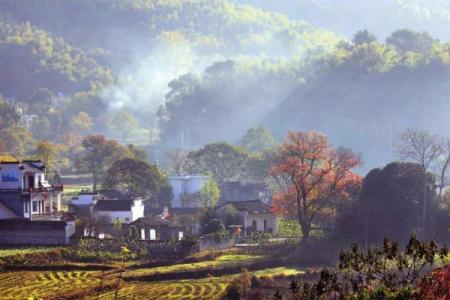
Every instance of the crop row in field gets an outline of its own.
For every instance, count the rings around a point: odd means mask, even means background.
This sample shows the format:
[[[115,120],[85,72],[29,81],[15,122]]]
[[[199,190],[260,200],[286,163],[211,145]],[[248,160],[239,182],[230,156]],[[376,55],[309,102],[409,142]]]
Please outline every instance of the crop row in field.
[[[42,272],[32,271],[22,271],[20,272],[6,272],[0,274],[0,299],[26,299],[29,297],[35,297],[44,298],[47,296],[51,296],[58,295],[76,288],[84,288],[91,287],[99,283],[98,272],[84,271],[72,271],[68,272],[60,271],[54,271],[50,272],[46,271]]]
[[[43,252],[55,249],[55,247],[28,247],[26,248],[9,248],[1,249],[0,247],[0,258],[9,256],[20,255],[35,253]]]
[[[139,283],[124,283],[120,288],[118,294],[118,299],[190,299],[217,299],[224,291],[229,283],[228,281],[221,278],[208,278],[210,279],[195,280],[169,281],[161,282]],[[99,299],[105,300],[114,298],[115,290],[111,290],[100,295]],[[92,295],[92,299],[97,298]]]
[[[211,268],[226,267],[238,265],[244,267],[248,264],[261,260],[263,256],[245,255],[222,255],[213,260],[210,260],[193,263],[187,263],[161,267],[147,268],[137,269],[126,272],[126,276],[136,276],[149,275],[157,273],[163,274],[166,273],[178,272],[187,271],[194,271],[202,269]]]

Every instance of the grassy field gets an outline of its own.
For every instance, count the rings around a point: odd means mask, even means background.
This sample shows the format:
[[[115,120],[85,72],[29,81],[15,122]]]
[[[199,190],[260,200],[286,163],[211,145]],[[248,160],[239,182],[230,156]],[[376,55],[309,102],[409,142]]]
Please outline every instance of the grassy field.
[[[68,202],[72,199],[72,197],[76,196],[81,192],[92,191],[92,184],[87,184],[89,185],[83,184],[72,184],[68,185],[64,185],[64,190],[62,198],[62,206],[66,206]]]
[[[204,261],[176,264],[170,266],[150,268],[141,268],[137,266],[124,271],[122,276],[125,280],[120,281],[118,292],[118,299],[218,299],[223,294],[227,287],[240,273],[230,274],[218,277],[206,276],[201,278],[177,280],[152,281],[138,280],[130,281],[125,279],[130,277],[137,278],[153,274],[173,274],[181,272],[193,272],[201,270],[208,270],[238,266],[245,266],[254,263],[263,262],[266,258],[262,256],[232,253],[223,253],[215,258],[205,257]],[[101,286],[100,282],[113,284],[118,281],[119,265],[113,264],[116,269],[104,272],[98,271],[20,271],[0,273],[0,299],[28,299],[33,296],[37,299],[62,299],[69,294],[74,299],[97,299],[97,289]],[[278,276],[283,275],[288,276],[301,274],[303,270],[283,267],[262,269],[252,272],[256,276]],[[113,299],[116,292],[115,287],[109,287],[105,290],[98,292],[99,299]],[[13,249],[8,253],[15,253],[15,251],[43,251],[43,249],[34,248],[32,249]],[[80,291],[84,292],[80,296],[72,295]]]

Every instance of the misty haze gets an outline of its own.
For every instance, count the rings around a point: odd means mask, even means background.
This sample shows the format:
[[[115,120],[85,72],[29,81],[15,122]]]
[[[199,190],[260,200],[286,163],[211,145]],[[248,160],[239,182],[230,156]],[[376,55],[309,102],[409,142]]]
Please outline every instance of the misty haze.
[[[434,0],[2,0],[0,10],[0,299],[443,299],[450,299],[450,267],[448,249],[450,224],[450,0]]]

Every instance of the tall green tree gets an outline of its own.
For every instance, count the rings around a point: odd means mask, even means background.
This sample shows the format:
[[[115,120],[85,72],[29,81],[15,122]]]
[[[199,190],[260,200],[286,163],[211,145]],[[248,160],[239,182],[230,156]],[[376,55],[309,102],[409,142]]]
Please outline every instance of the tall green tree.
[[[187,170],[192,174],[211,174],[214,179],[219,183],[238,179],[242,173],[242,167],[247,156],[246,152],[239,148],[226,143],[211,143],[196,151],[193,151],[188,154]]]
[[[108,140],[102,135],[89,135],[82,142],[83,150],[81,155],[78,160],[77,164],[80,169],[89,172],[93,177],[93,189],[96,190],[99,179],[103,176],[110,165],[124,153],[116,140]]]
[[[0,140],[3,144],[6,151],[10,153],[14,156],[20,158],[24,158],[25,154],[32,146],[32,142],[33,140],[31,132],[24,128],[17,126],[13,126],[8,128],[7,128],[0,131]]]
[[[160,171],[158,167],[140,159],[126,158],[115,161],[109,169],[103,183],[103,188],[114,188],[125,191],[128,197],[132,198],[141,197],[148,199],[156,200],[160,192],[162,186],[167,186],[167,177]]]
[[[383,168],[370,171],[364,179],[361,193],[359,198],[351,209],[346,210],[340,218],[339,222],[344,229],[342,234],[346,233],[351,237],[367,244],[382,242],[385,237],[395,239],[399,241],[406,241],[412,232],[421,232],[424,200],[428,206],[427,229],[430,234],[435,213],[437,212],[436,187],[433,175],[425,171],[423,167],[417,163],[403,162],[395,162],[387,165]]]
[[[17,124],[20,118],[17,109],[14,105],[10,104],[3,98],[1,94],[0,95],[0,130],[3,129],[13,126]]]
[[[77,133],[81,135],[83,135],[89,132],[92,128],[94,124],[94,123],[91,117],[86,113],[82,111],[76,115],[71,118],[69,123],[70,129]]]
[[[215,207],[217,204],[218,200],[220,197],[220,190],[219,186],[212,176],[208,176],[208,178],[202,185],[200,191],[200,201],[202,206],[207,207]]]
[[[36,157],[42,161],[47,168],[47,170],[52,170],[55,166],[59,150],[58,149],[58,145],[53,144],[47,141],[41,141],[36,144],[36,146],[35,153]]]
[[[270,130],[263,126],[258,126],[260,127],[251,128],[248,130],[240,142],[239,145],[249,151],[254,152],[259,152],[276,147],[277,143]]]

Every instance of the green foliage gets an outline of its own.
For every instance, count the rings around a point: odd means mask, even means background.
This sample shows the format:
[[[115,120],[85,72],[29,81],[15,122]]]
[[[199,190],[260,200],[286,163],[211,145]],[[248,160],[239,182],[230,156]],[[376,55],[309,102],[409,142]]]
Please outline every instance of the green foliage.
[[[67,39],[75,42],[85,48],[89,47],[94,48],[96,56],[109,62],[107,51],[113,52],[122,50],[128,45],[111,45],[104,37],[105,32],[112,34],[118,25],[126,36],[131,33],[142,37],[144,44],[153,41],[167,43],[189,41],[195,49],[207,52],[216,51],[246,53],[259,53],[263,50],[276,47],[280,50],[284,47],[290,50],[299,52],[322,43],[332,45],[337,40],[336,36],[324,30],[317,30],[303,22],[290,21],[286,16],[263,11],[250,6],[239,5],[227,0],[216,0],[210,1],[198,0],[186,2],[174,1],[155,1],[151,0],[135,1],[122,0],[104,1],[78,1],[74,3],[58,3],[48,0],[29,1],[25,7],[20,1],[14,0],[0,5],[0,10],[11,15],[20,22],[30,21],[36,25],[59,36],[64,35]],[[90,32],[89,42],[83,37],[83,33]],[[92,17],[92,11],[96,12],[96,16]],[[44,19],[39,16],[50,16]],[[85,20],[81,24],[79,18]],[[121,20],[119,25],[117,20]]]
[[[272,236],[270,233],[266,232],[261,232],[255,231],[253,232],[252,232],[248,235],[247,240],[250,243],[255,243],[259,244],[263,243],[267,243]]]
[[[52,170],[54,169],[57,158],[57,155],[59,151],[58,147],[59,146],[46,141],[41,141],[36,144],[36,148],[35,153],[36,157],[43,162],[47,169],[47,171]]]
[[[86,171],[93,175],[93,188],[95,191],[99,178],[102,178],[109,166],[116,160],[126,155],[123,150],[116,140],[108,140],[102,135],[91,135],[82,140],[82,145],[84,149],[77,161],[78,169],[81,171]]]
[[[211,208],[216,206],[219,198],[220,198],[220,189],[217,183],[213,178],[212,176],[208,176],[207,180],[202,185],[200,191],[200,199],[202,206]]]
[[[10,104],[3,98],[1,94],[0,95],[0,130],[2,130],[15,125],[19,120],[19,115],[17,109],[14,105]]]
[[[202,228],[202,230],[204,234],[208,234],[225,231],[225,228],[223,223],[222,220],[218,219],[210,219]]]
[[[80,111],[79,113],[75,115],[70,119],[70,124],[69,122],[70,129],[79,134],[85,134],[89,132],[92,128],[94,124],[92,119],[88,114],[83,111]]]
[[[261,126],[249,129],[241,140],[240,145],[242,147],[248,151],[255,152],[262,152],[269,149],[276,147],[277,143],[271,132],[268,128]]]
[[[142,160],[131,158],[125,158],[116,160],[108,170],[104,181],[102,187],[106,189],[110,189],[114,188],[125,191],[127,195],[131,198],[141,197],[145,199],[151,199],[156,200],[159,195],[162,186],[167,186],[167,179],[164,174],[160,171],[158,167]]]
[[[298,238],[302,236],[299,222],[296,220],[289,220],[280,218],[278,219],[277,220],[277,228],[278,234],[280,237],[293,238]]]
[[[68,257],[76,261],[85,261],[104,262],[111,261],[134,260],[146,256],[147,254],[145,247],[141,244],[130,240],[127,245],[133,251],[121,252],[121,245],[114,240],[101,240],[84,238],[80,239],[76,247],[67,253]]]
[[[0,139],[2,146],[6,151],[11,153],[15,157],[23,158],[28,150],[30,150],[32,143],[32,134],[25,128],[16,126],[12,126],[2,130],[0,130]]]
[[[95,85],[100,86],[112,82],[111,71],[99,65],[93,58],[88,56],[84,51],[68,44],[61,38],[55,38],[49,33],[33,26],[29,23],[11,24],[4,20],[0,14],[0,39],[1,43],[0,52],[2,73],[8,74],[0,84],[0,88],[3,92],[16,95],[21,99],[29,99],[34,103],[38,102],[42,104],[44,101],[48,106],[52,93],[47,89],[41,89],[41,87],[54,87],[58,92],[62,91],[71,93],[83,89],[87,89]],[[12,60],[15,64],[9,64]]]
[[[385,236],[406,242],[411,232],[422,230],[423,223],[423,201],[427,201],[427,210],[426,221],[427,233],[432,232],[432,221],[437,211],[436,194],[436,188],[433,175],[424,171],[420,165],[413,163],[391,163],[381,169],[374,169],[365,177],[359,198],[355,201],[350,209],[343,210],[338,224],[342,235],[350,234],[349,238],[363,242],[366,237],[368,243],[379,243]],[[403,222],[398,222],[400,217]]]
[[[231,181],[239,178],[242,166],[246,156],[246,153],[239,148],[226,143],[211,143],[198,150],[190,152],[188,156],[188,171],[192,174],[211,174],[215,181],[219,183],[227,181]]]
[[[319,281],[312,283],[307,281],[301,285],[296,281],[291,281],[290,290],[292,299],[321,299],[335,297],[342,299],[398,299],[410,299],[417,296],[417,285],[423,277],[425,272],[430,270],[439,259],[446,258],[448,254],[447,248],[438,246],[434,241],[428,242],[421,242],[413,234],[405,248],[405,252],[401,251],[398,243],[391,240],[385,239],[382,247],[369,249],[365,252],[354,243],[349,251],[341,251],[339,258],[338,272],[327,269],[321,270]]]

